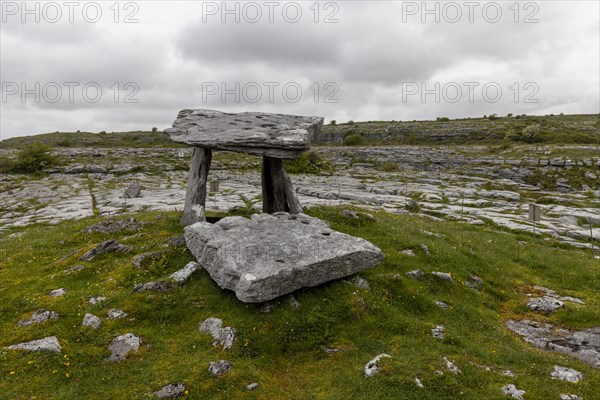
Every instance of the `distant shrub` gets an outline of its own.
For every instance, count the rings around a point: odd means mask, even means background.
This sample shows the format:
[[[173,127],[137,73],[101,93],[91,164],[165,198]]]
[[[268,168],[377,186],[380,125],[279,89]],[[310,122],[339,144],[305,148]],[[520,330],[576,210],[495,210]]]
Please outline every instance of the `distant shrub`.
[[[448,122],[449,120],[449,118],[447,117],[437,117],[437,119],[436,120],[440,122]]]
[[[285,165],[285,170],[290,173],[305,174],[318,174],[324,172],[333,172],[335,168],[334,168],[333,164],[328,161],[323,159],[320,155],[314,152],[306,152],[301,155],[300,158],[293,160],[286,160]]]
[[[58,158],[51,154],[51,148],[45,145],[38,143],[33,143],[24,147],[18,152],[17,157],[11,166],[10,171],[20,173],[33,173],[42,171],[44,169],[50,168],[58,164]]]
[[[102,131],[98,133],[101,135],[106,135],[106,131]]]
[[[495,114],[490,114],[488,117],[489,120],[495,120],[499,118],[497,115],[498,114],[493,113]]]
[[[507,116],[509,118],[510,118],[514,115],[512,113],[508,113]]]
[[[518,132],[511,128],[506,132],[504,138],[505,140],[522,142],[527,143],[533,143],[541,141],[539,134],[540,130],[540,124],[534,123],[527,126]]]
[[[157,132],[158,129],[155,127],[153,127],[152,130],[152,132]]]
[[[359,134],[354,133],[345,137],[343,141],[343,144],[347,146],[355,146],[364,144],[365,140],[363,136]]]
[[[335,120],[331,120],[329,124],[332,125],[336,125],[337,123],[337,121]]]
[[[353,120],[350,120],[346,123],[352,125],[355,123]]]
[[[390,172],[398,170],[398,164],[393,162],[385,162],[377,167],[378,170],[384,172]]]

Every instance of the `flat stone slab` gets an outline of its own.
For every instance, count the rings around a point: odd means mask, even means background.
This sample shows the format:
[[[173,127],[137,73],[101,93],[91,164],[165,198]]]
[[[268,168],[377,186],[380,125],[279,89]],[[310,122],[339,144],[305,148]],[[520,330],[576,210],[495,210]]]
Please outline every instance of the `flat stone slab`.
[[[185,228],[185,235],[187,246],[200,264],[221,288],[233,290],[240,301],[253,303],[268,301],[304,287],[312,287],[335,279],[339,279],[376,266],[383,260],[384,256],[380,249],[368,241],[332,230],[326,222],[303,214],[291,215],[284,212],[272,214],[254,214],[251,219],[240,217],[226,217],[214,224],[199,222]]]
[[[33,340],[32,341],[9,346],[6,348],[10,349],[36,351],[57,352],[61,352],[61,346],[56,336],[52,336],[41,339]]]
[[[255,112],[233,113],[226,113],[214,110],[192,109],[185,109],[180,111],[172,127],[164,131],[173,141],[197,147],[212,149],[226,150],[280,158],[296,158],[303,152],[309,150],[311,140],[319,133],[323,123],[323,117],[313,117]]]

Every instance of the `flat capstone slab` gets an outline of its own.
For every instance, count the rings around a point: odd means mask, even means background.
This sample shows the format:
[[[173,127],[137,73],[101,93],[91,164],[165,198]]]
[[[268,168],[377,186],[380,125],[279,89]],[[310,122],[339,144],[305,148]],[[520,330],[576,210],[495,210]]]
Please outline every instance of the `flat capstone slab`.
[[[323,117],[315,117],[255,112],[227,113],[213,110],[193,109],[185,109],[180,111],[172,127],[164,131],[172,141],[192,146],[210,149],[225,150],[286,159],[297,158],[301,153],[310,149],[310,142],[320,131],[323,124]]]
[[[291,215],[283,211],[273,214],[254,214],[250,219],[242,217],[226,217],[214,224],[199,222],[185,228],[185,237],[188,248],[201,265],[221,288],[233,290],[240,301],[254,303],[271,300],[304,287],[313,287],[332,280],[339,279],[376,266],[383,260],[384,256],[379,248],[366,240],[332,230],[325,221],[302,214]]]

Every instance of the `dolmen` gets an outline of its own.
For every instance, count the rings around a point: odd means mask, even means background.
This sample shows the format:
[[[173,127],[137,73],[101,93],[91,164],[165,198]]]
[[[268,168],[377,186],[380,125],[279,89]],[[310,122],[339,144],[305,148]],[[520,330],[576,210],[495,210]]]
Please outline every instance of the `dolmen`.
[[[385,257],[379,248],[368,241],[332,230],[326,222],[304,214],[289,177],[284,169],[284,160],[297,158],[305,151],[309,150],[311,140],[319,133],[324,118],[254,112],[228,113],[212,110],[197,110],[187,109],[179,112],[172,128],[164,130],[170,139],[193,147],[182,225],[187,247],[215,282],[222,288],[234,291],[238,299],[244,302],[257,303],[271,300],[304,287],[312,287],[374,267]],[[231,151],[263,156],[262,175],[263,213],[255,214],[250,218],[236,216],[224,218],[213,224],[205,221],[204,214],[207,181],[213,150]]]

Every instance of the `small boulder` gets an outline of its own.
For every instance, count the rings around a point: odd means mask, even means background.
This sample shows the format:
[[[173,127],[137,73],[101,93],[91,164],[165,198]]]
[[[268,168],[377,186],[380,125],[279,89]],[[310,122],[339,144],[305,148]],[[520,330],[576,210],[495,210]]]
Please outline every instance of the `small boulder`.
[[[437,272],[432,272],[430,273],[440,279],[453,283],[454,281],[450,273],[440,272],[439,272],[435,271]]]
[[[377,373],[379,369],[379,362],[382,358],[387,357],[391,357],[390,355],[383,353],[377,356],[366,364],[364,368],[364,373],[365,377],[371,377]]]
[[[213,345],[221,344],[224,350],[227,350],[231,348],[235,339],[235,330],[230,327],[222,327],[222,320],[218,318],[208,318],[202,322],[199,327],[199,331],[202,333],[209,333],[217,342],[213,343]]]
[[[59,318],[59,314],[53,311],[48,311],[41,309],[43,310],[38,310],[34,312],[30,318],[21,320],[16,324],[19,326],[28,326],[34,324],[42,323],[49,320],[56,320]]]
[[[563,400],[583,400],[583,398],[577,395],[571,394],[560,394],[560,399]]]
[[[444,339],[445,331],[445,327],[442,325],[436,325],[436,327],[431,330],[431,335],[435,338],[440,339]]]
[[[106,300],[106,297],[100,296],[91,296],[88,301],[89,304],[93,305],[97,304]]]
[[[199,268],[199,264],[193,261],[188,263],[181,269],[171,274],[169,277],[178,283],[183,283],[188,280],[193,273]]]
[[[564,303],[558,299],[546,296],[538,298],[534,298],[529,301],[527,305],[532,311],[544,313],[550,313],[555,311],[560,308],[564,307]]]
[[[123,245],[116,240],[108,240],[101,243],[91,249],[83,255],[79,257],[79,260],[84,261],[90,261],[99,255],[109,253],[127,253],[133,249],[129,246]]]
[[[449,307],[450,306],[446,303],[441,301],[435,300],[434,302],[436,306],[437,306],[441,309],[448,309]]]
[[[417,386],[417,387],[422,388],[424,388],[424,385],[423,385],[421,380],[419,378],[415,378],[415,382]]]
[[[125,318],[129,315],[122,310],[118,309],[110,309],[107,313],[107,318],[110,319],[120,319]]]
[[[248,391],[252,391],[257,389],[259,385],[259,384],[255,382],[253,383],[252,383],[246,386],[246,390]]]
[[[135,231],[142,229],[142,225],[137,222],[134,218],[128,218],[128,219],[119,221],[113,220],[108,220],[102,221],[90,226],[82,231],[85,233],[91,233],[95,232],[100,233],[113,233],[127,230],[130,231],[132,230]]]
[[[147,264],[160,258],[164,253],[160,251],[154,251],[152,252],[148,252],[136,255],[132,260],[132,263],[135,267],[139,268]]]
[[[351,279],[352,280],[347,281],[355,286],[360,289],[367,290],[371,289],[370,288],[370,284],[366,279],[359,277],[361,276],[356,276]]]
[[[128,353],[132,351],[138,351],[141,343],[141,339],[133,334],[128,332],[127,334],[116,337],[111,343],[108,347],[108,349],[111,353],[107,360],[108,361],[119,361],[123,360]]]
[[[424,254],[429,255],[430,253],[430,251],[427,245],[421,243],[419,246],[424,253]]]
[[[561,380],[576,383],[583,379],[583,374],[576,370],[569,368],[555,365],[552,373],[551,374],[552,379]]]
[[[421,278],[425,275],[425,272],[419,269],[411,271],[405,273],[415,279],[419,280]]]
[[[465,286],[466,286],[471,289],[476,290],[480,290],[482,289],[484,285],[484,281],[480,278],[475,275],[471,274],[470,273],[468,280],[465,281]]]
[[[153,394],[159,398],[164,399],[177,398],[185,394],[185,387],[183,383],[178,382],[176,383],[172,383],[165,386],[160,389]]]
[[[232,366],[228,361],[224,360],[220,360],[220,361],[211,362],[209,365],[208,369],[213,375],[218,376],[219,376],[231,370]]]
[[[178,287],[176,284],[169,282],[163,282],[161,281],[157,282],[151,281],[153,282],[142,283],[136,284],[133,289],[133,293],[140,292],[152,291],[157,292],[166,292],[174,290]]]
[[[95,330],[98,329],[101,324],[101,319],[96,316],[92,314],[88,313],[86,313],[83,319],[82,325],[85,326],[90,327]]]
[[[515,385],[511,384],[503,386],[502,388],[502,392],[506,395],[514,398],[518,400],[524,400],[523,396],[526,392],[522,390],[517,389]]]
[[[60,297],[66,294],[66,290],[64,288],[60,288],[55,290],[54,290],[49,293],[50,296],[53,297]]]
[[[408,250],[404,250],[400,251],[400,254],[402,254],[406,256],[414,257],[415,255],[415,254],[413,250],[407,249]]]
[[[59,352],[57,353],[61,353],[61,347],[57,337],[53,336],[45,338],[22,343],[16,345],[12,345],[7,347],[8,349],[12,349],[34,351]]]

